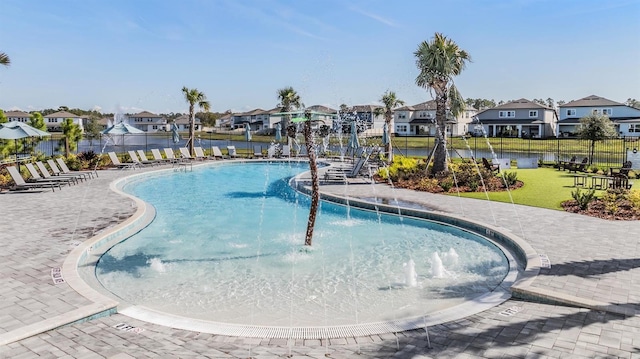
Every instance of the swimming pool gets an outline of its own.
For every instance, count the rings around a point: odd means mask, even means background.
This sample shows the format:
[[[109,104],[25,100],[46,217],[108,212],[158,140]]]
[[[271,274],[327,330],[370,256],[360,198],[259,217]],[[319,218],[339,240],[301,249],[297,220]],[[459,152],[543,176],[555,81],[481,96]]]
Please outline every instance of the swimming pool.
[[[147,228],[106,252],[96,266],[96,275],[103,286],[125,302],[184,317],[243,325],[292,327],[350,325],[420,317],[457,305],[492,291],[501,283],[510,268],[506,257],[496,246],[479,236],[457,228],[436,223],[360,210],[323,202],[318,216],[312,251],[303,248],[309,199],[289,188],[288,179],[308,169],[308,164],[280,162],[204,166],[185,173],[165,173],[133,181],[123,189],[156,207],[156,218]],[[407,277],[407,262],[415,262],[416,283],[413,287]]]

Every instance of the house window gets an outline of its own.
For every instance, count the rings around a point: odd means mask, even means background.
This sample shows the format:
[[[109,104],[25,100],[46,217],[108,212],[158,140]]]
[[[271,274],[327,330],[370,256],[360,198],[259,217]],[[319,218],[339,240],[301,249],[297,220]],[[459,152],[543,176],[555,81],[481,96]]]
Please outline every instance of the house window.
[[[48,121],[50,123],[57,123],[57,119],[53,118],[49,118]]]
[[[576,114],[576,110],[574,109],[567,109],[566,114],[568,116],[575,116]]]
[[[499,111],[499,117],[502,118],[511,118],[515,117],[515,111]]]
[[[406,114],[404,113],[399,113],[398,118],[400,119],[404,119],[406,118]]]
[[[640,124],[630,124],[629,127],[629,133],[639,133],[640,131]]]
[[[152,128],[152,129],[157,130],[158,128],[158,126],[157,125],[153,125]]]
[[[407,125],[397,125],[396,128],[398,132],[407,132]]]
[[[536,118],[534,117],[538,117],[538,111],[536,110],[530,110],[529,113],[529,117]]]
[[[612,115],[612,109],[610,108],[605,108],[601,110],[602,114],[605,115],[609,116]]]

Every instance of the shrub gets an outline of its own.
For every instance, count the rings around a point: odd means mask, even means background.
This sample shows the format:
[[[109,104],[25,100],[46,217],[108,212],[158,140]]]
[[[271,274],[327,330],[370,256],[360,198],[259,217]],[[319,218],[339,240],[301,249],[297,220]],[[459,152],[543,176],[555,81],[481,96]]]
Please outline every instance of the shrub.
[[[97,153],[92,150],[87,150],[89,151],[82,152],[77,155],[78,159],[82,162],[82,167],[85,168],[94,168],[100,159],[100,157]]]
[[[443,190],[441,186],[439,184],[437,179],[433,178],[427,178],[425,177],[420,180],[417,185],[417,190],[425,191],[435,193],[442,192]]]
[[[603,194],[602,199],[606,211],[611,214],[616,214],[619,209],[620,201],[626,199],[628,193],[626,189],[609,189]]]
[[[450,178],[445,178],[439,182],[440,187],[446,192],[450,192],[448,191],[452,188],[454,184],[452,179]]]
[[[595,190],[592,189],[585,192],[583,192],[580,188],[576,188],[576,190],[571,193],[573,198],[577,203],[581,210],[586,210],[591,202],[595,199]]]
[[[415,174],[420,172],[424,169],[422,164],[418,159],[401,156],[394,156],[394,160],[388,170],[389,177],[394,181],[396,181],[399,179],[408,179]]]
[[[65,159],[65,161],[69,169],[72,170],[77,171],[83,169],[82,166],[82,161],[78,159],[77,155],[71,154]]]
[[[636,210],[640,210],[640,190],[632,189],[634,190],[629,191],[628,198],[628,199],[631,203],[632,207],[636,209]]]
[[[503,174],[503,178],[507,188],[515,185],[516,184],[518,179],[517,176],[517,172],[504,172]]]

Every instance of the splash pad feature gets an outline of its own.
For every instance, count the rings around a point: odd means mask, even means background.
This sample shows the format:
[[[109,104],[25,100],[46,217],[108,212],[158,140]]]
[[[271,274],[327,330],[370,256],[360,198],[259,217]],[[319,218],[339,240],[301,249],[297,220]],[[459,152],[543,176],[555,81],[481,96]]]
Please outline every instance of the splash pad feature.
[[[188,174],[155,175],[142,181],[133,181],[124,188],[155,206],[158,214],[149,227],[108,251],[96,266],[99,281],[120,299],[134,306],[118,311],[141,319],[182,328],[222,334],[267,337],[325,338],[399,331],[417,328],[452,319],[450,315],[467,316],[474,304],[467,299],[483,302],[490,297],[501,302],[509,297],[503,283],[505,276],[513,276],[513,267],[497,247],[479,236],[451,226],[324,203],[319,218],[316,244],[310,252],[301,251],[306,211],[306,197],[299,195],[288,186],[286,179],[304,170],[306,165],[275,164],[209,166]],[[202,187],[214,190],[189,196],[188,189]],[[433,261],[433,253],[442,254],[441,264]]]

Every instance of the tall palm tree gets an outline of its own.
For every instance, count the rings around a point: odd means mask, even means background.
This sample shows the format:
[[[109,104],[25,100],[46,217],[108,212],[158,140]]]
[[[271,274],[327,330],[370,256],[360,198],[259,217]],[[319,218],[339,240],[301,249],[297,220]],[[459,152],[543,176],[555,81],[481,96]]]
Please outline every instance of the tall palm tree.
[[[387,90],[383,95],[380,100],[383,104],[385,106],[381,108],[377,108],[374,112],[376,116],[380,115],[384,115],[385,121],[389,135],[390,135],[392,129],[391,124],[394,109],[401,106],[405,104],[402,100],[398,99],[396,93],[392,91]],[[388,155],[387,156],[387,160],[391,163],[393,160],[392,148],[391,143],[385,143],[385,151]]]
[[[417,66],[420,72],[416,79],[416,84],[431,91],[435,92],[436,110],[436,122],[437,126],[433,169],[434,173],[447,172],[446,155],[446,126],[447,106],[454,117],[459,115],[464,110],[464,100],[458,91],[454,83],[453,78],[461,73],[465,67],[467,61],[471,61],[470,55],[453,41],[440,33],[436,33],[430,41],[423,41],[415,52]]]
[[[208,100],[207,102],[206,95],[202,92],[201,92],[196,89],[190,89],[186,87],[181,88],[185,98],[185,99],[189,104],[189,145],[189,151],[191,156],[195,156],[194,148],[195,130],[195,107],[196,105],[207,113],[210,109],[210,104]]]
[[[6,53],[0,52],[0,65],[3,65],[8,67],[10,64],[10,59],[8,55]]]
[[[277,106],[280,107],[281,112],[290,112],[295,109],[299,109],[304,107],[300,97],[294,89],[290,86],[283,88],[278,90],[278,98],[279,102]],[[291,118],[290,114],[284,114],[282,128],[285,131],[289,125],[290,119]]]

